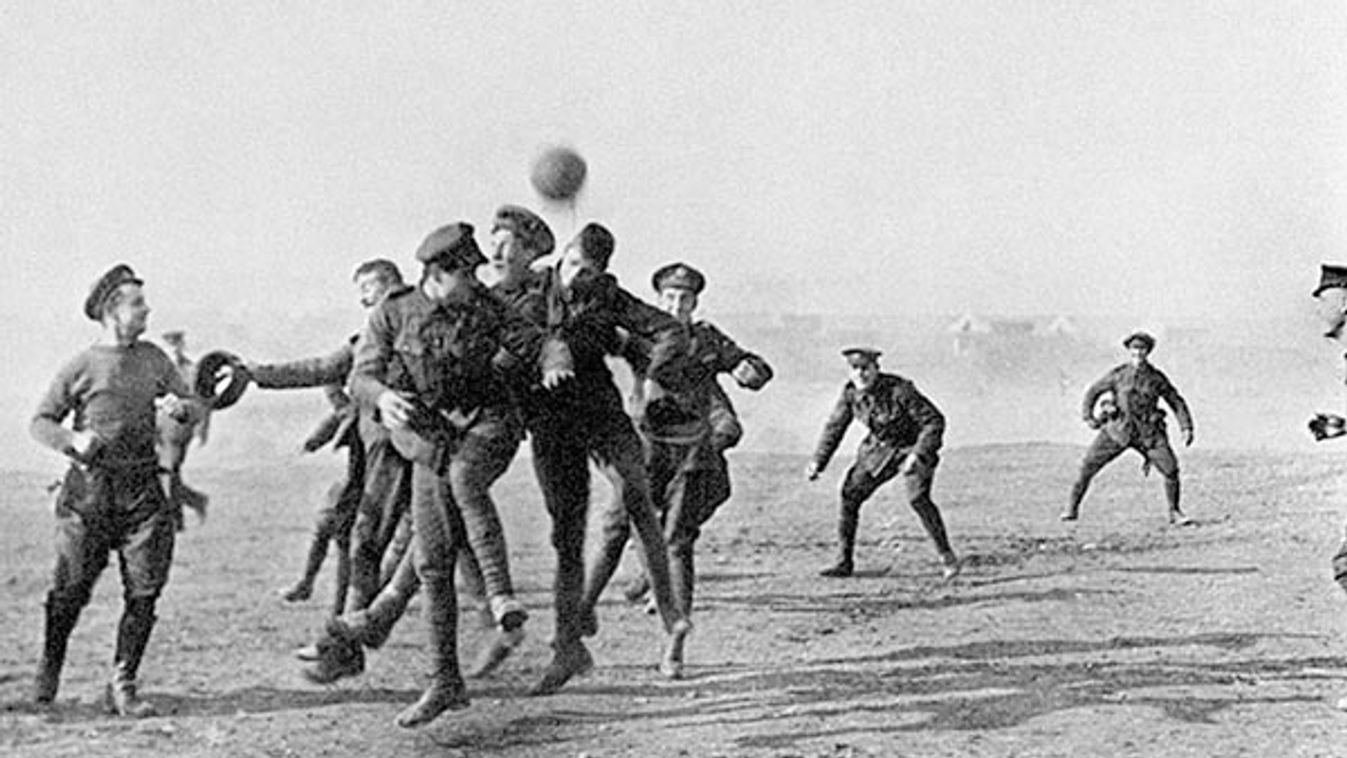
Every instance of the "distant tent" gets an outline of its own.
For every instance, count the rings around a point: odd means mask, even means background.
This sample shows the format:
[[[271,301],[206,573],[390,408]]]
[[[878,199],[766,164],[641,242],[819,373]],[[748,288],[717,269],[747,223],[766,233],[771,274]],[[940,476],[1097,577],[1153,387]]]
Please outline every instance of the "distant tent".
[[[966,314],[958,318],[947,327],[946,331],[955,334],[988,334],[992,332],[993,328],[991,323],[985,319],[980,318],[971,314]]]
[[[1079,327],[1068,317],[1063,315],[1059,315],[1054,317],[1040,327],[1037,331],[1038,336],[1045,337],[1063,337],[1074,338],[1080,335]]]

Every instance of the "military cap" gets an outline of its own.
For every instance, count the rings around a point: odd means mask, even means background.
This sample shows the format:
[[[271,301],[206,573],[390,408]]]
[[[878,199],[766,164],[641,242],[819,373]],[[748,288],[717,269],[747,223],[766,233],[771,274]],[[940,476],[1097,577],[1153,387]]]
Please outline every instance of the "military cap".
[[[654,290],[658,292],[670,287],[690,290],[695,294],[700,294],[705,286],[705,277],[699,271],[684,263],[679,262],[666,265],[656,270],[653,274],[651,279]]]
[[[193,389],[196,395],[213,410],[222,410],[231,406],[240,399],[247,387],[251,377],[242,360],[235,355],[226,351],[218,350],[207,353],[199,361]],[[224,386],[220,388],[222,381]]]
[[[1327,264],[1321,264],[1321,276],[1319,284],[1312,293],[1315,298],[1326,289],[1337,288],[1347,288],[1347,266]]]
[[[1138,344],[1148,351],[1153,350],[1156,343],[1155,337],[1143,331],[1138,331],[1127,336],[1122,343],[1124,347],[1131,348],[1134,344]]]
[[[125,264],[117,264],[102,275],[92,288],[84,303],[84,313],[90,320],[101,321],[104,307],[109,296],[124,284],[142,285],[144,281],[137,277],[131,267]]]
[[[176,329],[163,332],[161,336],[166,343],[173,345],[182,344],[185,340],[185,331]]]
[[[547,224],[540,216],[521,206],[506,204],[497,209],[492,226],[492,232],[502,229],[508,230],[521,239],[526,246],[540,255],[547,255],[553,252],[555,245],[554,236]]]
[[[880,350],[869,347],[850,347],[842,350],[841,353],[851,365],[861,365],[871,363],[876,363],[882,354]]]
[[[437,263],[451,269],[473,268],[488,262],[474,239],[472,225],[465,222],[457,222],[441,227],[433,232],[425,239],[416,252],[415,258],[423,264]]]

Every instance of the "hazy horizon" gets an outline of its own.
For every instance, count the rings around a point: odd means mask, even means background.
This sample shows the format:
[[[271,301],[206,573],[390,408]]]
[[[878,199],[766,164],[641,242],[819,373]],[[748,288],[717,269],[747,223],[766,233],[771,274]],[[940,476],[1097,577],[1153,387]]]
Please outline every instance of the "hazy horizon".
[[[20,425],[57,365],[95,333],[79,309],[90,284],[111,264],[126,260],[147,279],[152,335],[179,326],[193,334],[193,351],[230,346],[244,319],[282,335],[294,323],[330,318],[336,336],[360,324],[349,279],[358,261],[390,256],[412,277],[411,252],[429,230],[452,219],[470,220],[485,245],[492,210],[507,201],[539,207],[562,239],[588,218],[602,220],[618,235],[614,272],[643,296],[650,270],[683,259],[708,273],[705,313],[913,316],[932,313],[1113,315],[1130,326],[1306,317],[1320,262],[1347,260],[1347,7],[1337,1],[1116,4],[1097,0],[812,3],[635,5],[619,2],[359,5],[191,2],[167,5],[0,2],[0,93],[7,105],[0,133],[0,253],[12,274],[0,280],[1,348],[12,358],[6,387]],[[527,184],[528,166],[542,145],[571,144],[589,161],[589,181],[574,207],[543,206]],[[1335,368],[1317,377],[1329,391],[1340,386]]]

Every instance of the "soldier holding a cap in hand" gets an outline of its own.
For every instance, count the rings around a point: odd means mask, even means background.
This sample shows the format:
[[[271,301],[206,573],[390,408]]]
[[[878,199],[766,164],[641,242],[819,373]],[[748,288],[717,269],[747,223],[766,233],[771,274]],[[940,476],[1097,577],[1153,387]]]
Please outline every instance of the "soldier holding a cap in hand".
[[[850,368],[850,378],[825,425],[822,437],[805,474],[812,481],[820,475],[840,444],[852,420],[860,420],[869,430],[842,485],[839,527],[839,555],[836,563],[820,572],[824,577],[850,577],[854,571],[854,549],[861,505],[883,484],[899,474],[904,478],[909,502],[941,555],[946,581],[960,572],[960,562],[949,543],[942,517],[930,494],[946,421],[936,406],[905,377],[879,371],[880,351],[866,346],[842,350]]]
[[[1175,413],[1186,446],[1190,446],[1194,439],[1192,418],[1186,402],[1165,374],[1149,362],[1149,356],[1155,345],[1155,339],[1148,333],[1136,332],[1124,339],[1123,345],[1129,352],[1129,361],[1114,368],[1087,389],[1082,406],[1082,415],[1087,425],[1099,431],[1083,460],[1066,509],[1060,517],[1064,522],[1078,519],[1080,505],[1093,477],[1106,465],[1129,448],[1137,450],[1164,478],[1170,524],[1185,526],[1194,523],[1180,508],[1180,477],[1178,461],[1168,441],[1164,412],[1157,405],[1162,398]],[[1106,393],[1113,395],[1116,411],[1103,421],[1094,416],[1095,403]]]
[[[120,556],[124,604],[117,631],[113,668],[105,702],[110,712],[129,717],[151,716],[155,709],[137,694],[137,673],[156,619],[155,605],[168,579],[175,538],[175,519],[163,489],[156,447],[156,403],[181,423],[193,423],[205,415],[174,364],[161,349],[142,339],[150,310],[142,289],[142,281],[127,264],[120,264],[107,271],[93,287],[84,305],[84,315],[103,326],[100,339],[61,368],[39,405],[31,424],[31,434],[40,442],[66,455],[72,461],[57,499],[56,565],[52,587],[46,598],[44,647],[33,695],[36,702],[46,705],[55,699],[70,634],[113,550]],[[74,418],[71,429],[62,425],[66,418]]]

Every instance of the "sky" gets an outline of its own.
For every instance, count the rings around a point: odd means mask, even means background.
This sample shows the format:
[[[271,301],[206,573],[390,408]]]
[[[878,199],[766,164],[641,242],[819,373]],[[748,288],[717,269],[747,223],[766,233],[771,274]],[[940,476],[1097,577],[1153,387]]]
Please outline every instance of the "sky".
[[[646,293],[649,271],[672,260],[688,261],[708,273],[704,312],[1134,314],[1138,322],[1302,312],[1321,261],[1347,261],[1347,11],[1341,2],[1034,0],[932,0],[928,2],[420,2],[38,3],[0,0],[0,252],[9,275],[0,279],[1,346],[12,356],[42,354],[37,343],[81,344],[91,337],[79,304],[100,272],[123,260],[143,274],[158,329],[204,311],[228,319],[292,319],[351,301],[350,272],[362,260],[385,255],[411,268],[414,248],[431,229],[455,219],[474,222],[484,245],[493,208],[508,201],[539,207],[563,239],[591,218],[609,225],[619,240],[613,271],[635,292]],[[574,207],[542,207],[526,181],[530,163],[544,145],[572,144],[589,162],[589,181]]]

